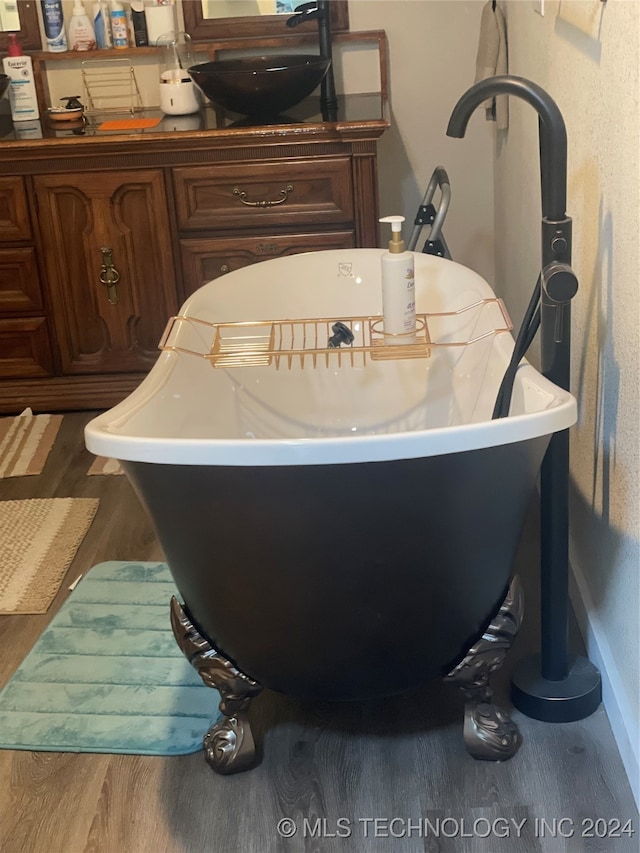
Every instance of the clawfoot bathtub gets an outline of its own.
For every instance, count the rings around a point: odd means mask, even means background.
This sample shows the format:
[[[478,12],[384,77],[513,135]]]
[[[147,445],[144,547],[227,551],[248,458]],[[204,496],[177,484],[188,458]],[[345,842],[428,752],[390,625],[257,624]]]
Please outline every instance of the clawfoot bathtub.
[[[380,315],[380,250],[362,249],[319,252],[263,262],[212,281],[194,293],[168,327],[157,364],[133,395],[86,426],[86,443],[91,452],[119,459],[153,520],[183,603],[171,602],[171,620],[178,643],[206,682],[220,689],[222,718],[205,737],[206,758],[223,774],[249,767],[255,756],[246,707],[262,687],[301,697],[335,700],[367,699],[410,690],[439,677],[458,686],[466,697],[464,743],[473,757],[498,760],[514,755],[520,736],[505,712],[491,703],[489,672],[501,665],[521,621],[523,601],[512,565],[535,480],[551,434],[576,422],[576,401],[525,363],[517,373],[509,418],[490,420],[496,394],[514,344],[503,309],[486,282],[471,270],[439,257],[415,254],[418,344],[386,347]],[[354,333],[354,341],[331,349],[326,346],[338,320]]]

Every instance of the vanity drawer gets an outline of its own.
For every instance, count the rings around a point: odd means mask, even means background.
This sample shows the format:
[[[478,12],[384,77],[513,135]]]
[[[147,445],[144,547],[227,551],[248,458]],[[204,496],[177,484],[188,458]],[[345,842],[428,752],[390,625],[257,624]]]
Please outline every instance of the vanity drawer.
[[[10,319],[0,320],[0,378],[19,378],[40,377],[52,375],[52,362],[46,320],[42,317],[30,318]]]
[[[207,282],[229,272],[263,260],[311,251],[348,248],[355,247],[355,231],[336,231],[322,234],[304,234],[231,238],[191,239],[181,241],[181,251],[184,276],[185,295],[189,295]]]
[[[23,178],[18,176],[12,177],[0,177],[0,242],[8,242],[31,239],[32,233],[28,209],[26,192]]]
[[[202,167],[177,168],[173,170],[176,199],[178,225],[181,230],[234,229],[245,227],[298,226],[306,223],[318,227],[351,223],[354,216],[350,157],[295,160],[262,161],[254,163],[223,163]]]
[[[36,261],[35,249],[31,247],[11,248],[0,249],[0,313],[19,312],[33,312],[42,310],[42,298],[39,279],[38,267]]]

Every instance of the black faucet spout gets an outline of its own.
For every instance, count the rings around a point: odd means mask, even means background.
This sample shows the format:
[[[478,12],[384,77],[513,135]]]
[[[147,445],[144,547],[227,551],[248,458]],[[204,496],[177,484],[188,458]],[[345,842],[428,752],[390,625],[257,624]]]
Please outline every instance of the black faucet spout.
[[[306,2],[296,8],[293,16],[287,19],[286,26],[292,28],[307,21],[318,20],[318,26],[320,56],[330,61],[329,68],[321,84],[321,105],[331,111],[337,110],[337,98],[335,88],[332,57],[332,44],[330,14],[330,0],[313,0],[313,2]]]
[[[462,95],[452,111],[446,134],[453,137],[464,137],[470,115],[484,101],[500,94],[512,95],[526,101],[537,111],[539,118],[539,135],[542,208],[543,216],[551,221],[564,220],[566,213],[567,158],[567,140],[565,123],[557,104],[544,89],[529,80],[511,75],[502,75],[485,79],[475,84]]]

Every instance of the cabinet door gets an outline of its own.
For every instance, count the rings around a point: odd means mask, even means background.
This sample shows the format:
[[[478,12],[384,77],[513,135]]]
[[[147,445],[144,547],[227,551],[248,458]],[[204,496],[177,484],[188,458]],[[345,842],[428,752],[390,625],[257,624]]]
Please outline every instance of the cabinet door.
[[[168,318],[177,308],[175,280],[167,206],[162,173],[159,169],[42,176],[34,178],[47,269],[49,296],[62,372],[68,374],[136,371],[149,368],[158,356],[157,344]],[[100,281],[109,276],[109,259],[113,265],[110,274],[119,279],[115,287],[108,287]]]

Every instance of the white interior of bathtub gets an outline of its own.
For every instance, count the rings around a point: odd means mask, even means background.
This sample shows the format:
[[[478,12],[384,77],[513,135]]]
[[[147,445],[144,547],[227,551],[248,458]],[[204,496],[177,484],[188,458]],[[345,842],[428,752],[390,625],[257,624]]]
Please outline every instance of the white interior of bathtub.
[[[263,366],[214,366],[206,358],[184,352],[164,351],[148,377],[128,399],[92,422],[86,430],[87,447],[94,452],[122,459],[189,464],[289,464],[379,460],[445,453],[522,440],[569,427],[576,419],[575,399],[525,363],[518,372],[509,419],[490,421],[496,395],[514,343],[510,333],[491,333],[494,328],[504,328],[504,318],[495,302],[442,320],[436,315],[461,309],[496,295],[480,276],[457,263],[427,255],[415,254],[417,311],[431,314],[431,339],[442,345],[480,338],[468,346],[432,345],[428,357],[381,360],[334,352],[315,359],[295,357]],[[380,249],[317,252],[264,262],[222,277],[200,288],[184,305],[180,314],[212,323],[333,318],[351,325],[352,317],[381,314]],[[174,323],[167,344],[201,354],[211,351],[211,327],[199,323]]]

